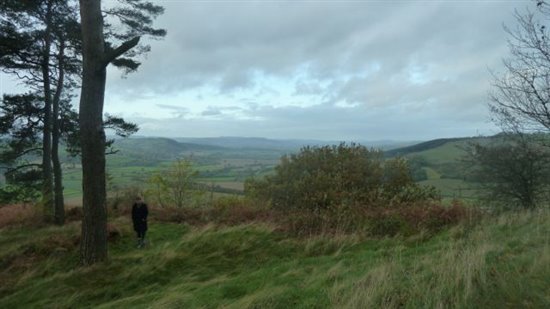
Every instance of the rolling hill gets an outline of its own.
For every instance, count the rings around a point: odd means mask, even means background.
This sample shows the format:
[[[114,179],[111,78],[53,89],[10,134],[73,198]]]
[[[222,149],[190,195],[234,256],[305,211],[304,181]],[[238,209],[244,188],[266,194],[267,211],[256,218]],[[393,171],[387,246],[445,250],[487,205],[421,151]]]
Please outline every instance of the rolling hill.
[[[108,162],[112,164],[138,165],[151,166],[163,161],[171,161],[181,157],[189,156],[194,153],[203,152],[224,151],[223,147],[190,143],[183,143],[167,138],[129,138],[125,139],[117,139],[112,147],[116,153],[108,157]]]
[[[443,138],[441,139],[436,139],[404,147],[389,150],[385,152],[386,157],[390,157],[403,156],[410,154],[426,151],[432,150],[450,143],[457,142],[466,141],[471,138]]]
[[[415,145],[391,150],[385,152],[385,156],[389,158],[401,156],[407,158],[413,167],[423,170],[425,177],[418,183],[433,186],[441,191],[443,198],[447,199],[460,198],[464,199],[475,198],[476,190],[474,184],[468,181],[466,173],[467,167],[462,159],[466,153],[465,150],[470,143],[486,143],[490,140],[498,139],[499,135],[490,137],[468,137],[437,139],[420,143]]]

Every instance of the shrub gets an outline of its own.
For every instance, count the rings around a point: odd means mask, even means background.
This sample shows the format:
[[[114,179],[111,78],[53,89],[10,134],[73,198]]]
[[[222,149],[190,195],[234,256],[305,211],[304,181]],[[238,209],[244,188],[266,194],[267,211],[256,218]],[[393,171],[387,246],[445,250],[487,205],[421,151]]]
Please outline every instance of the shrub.
[[[153,174],[149,180],[149,187],[146,191],[147,196],[158,205],[162,207],[167,206],[175,206],[180,208],[185,206],[189,206],[199,200],[198,198],[204,194],[202,188],[196,183],[196,179],[199,175],[198,171],[194,169],[190,160],[178,159],[171,165],[170,169]]]
[[[13,204],[0,207],[0,228],[16,225],[29,225],[40,224],[42,223],[42,219],[39,212],[32,205],[18,204]]]
[[[0,189],[0,204],[25,203],[35,203],[40,198],[41,178],[41,173],[39,169],[32,169],[23,171],[13,170],[9,170],[5,172],[5,183]]]
[[[389,236],[393,236],[399,234],[410,234],[408,225],[401,217],[394,213],[387,213],[376,217],[372,219],[367,223],[368,227],[368,231],[370,235]]]
[[[222,197],[213,201],[213,204],[209,211],[208,215],[211,220],[219,224],[229,225],[233,225],[258,221],[268,221],[271,216],[269,211],[267,208],[259,206],[251,200],[242,197],[232,196],[230,197]]]
[[[131,208],[136,199],[137,196],[142,196],[143,190],[136,186],[128,186],[116,191],[116,192],[107,199],[109,214],[114,216],[125,215],[129,215],[131,211]]]
[[[204,210],[196,208],[162,208],[153,206],[149,206],[149,211],[150,217],[155,220],[160,222],[183,223],[194,225],[201,225],[207,223],[206,217],[204,215]]]
[[[310,147],[305,147],[297,154],[282,157],[280,163],[275,169],[275,174],[261,179],[249,179],[245,184],[245,192],[249,197],[266,199],[274,209],[283,210],[297,210],[304,209],[318,212],[322,210],[333,209],[349,205],[373,205],[388,204],[392,202],[414,202],[420,200],[438,199],[434,189],[425,189],[414,183],[407,161],[401,157],[384,161],[381,151],[367,148],[359,145],[342,143],[338,146]]]
[[[431,233],[437,232],[448,226],[456,224],[464,220],[477,217],[474,211],[455,201],[450,207],[446,207],[438,203],[407,205],[383,209],[372,209],[366,214],[369,233],[375,235],[394,235],[399,234],[406,235],[410,235],[424,231]]]
[[[473,143],[466,148],[466,154],[463,160],[468,166],[467,175],[470,180],[477,183],[479,194],[488,205],[512,209],[532,209],[547,206],[548,197],[550,193],[550,152],[544,141],[540,141],[538,135],[529,135],[517,134],[515,135],[504,135],[500,138],[493,138],[487,144]]]
[[[203,225],[209,223],[213,223],[223,225],[233,225],[261,221],[268,221],[272,219],[271,211],[265,207],[259,207],[250,200],[240,197],[221,197],[212,201],[212,205],[208,207],[196,208],[168,208],[150,207],[151,217],[158,221],[164,222],[185,223],[193,225]]]
[[[65,212],[65,218],[67,222],[73,221],[77,221],[82,220],[83,214],[83,212],[82,207],[70,207],[72,208],[68,208]]]

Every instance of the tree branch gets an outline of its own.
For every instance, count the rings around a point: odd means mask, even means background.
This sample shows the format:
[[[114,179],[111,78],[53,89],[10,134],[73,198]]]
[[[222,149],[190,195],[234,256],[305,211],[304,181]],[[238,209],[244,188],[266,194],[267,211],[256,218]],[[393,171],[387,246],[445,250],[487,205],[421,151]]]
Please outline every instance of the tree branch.
[[[7,169],[6,174],[10,174],[22,169],[32,167],[40,167],[43,165],[36,163],[31,163],[27,164],[21,165],[15,167],[1,166],[1,168],[3,168]]]
[[[115,49],[109,50],[111,51],[106,52],[103,63],[106,66],[118,57],[120,56],[134,47],[139,43],[140,37],[138,36],[126,42],[125,42]]]

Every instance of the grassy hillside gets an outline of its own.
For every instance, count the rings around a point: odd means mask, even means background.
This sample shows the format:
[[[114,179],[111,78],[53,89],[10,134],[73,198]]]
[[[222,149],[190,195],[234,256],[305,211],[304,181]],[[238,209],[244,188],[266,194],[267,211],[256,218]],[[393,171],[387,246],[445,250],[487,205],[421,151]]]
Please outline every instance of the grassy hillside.
[[[436,187],[442,194],[443,198],[447,199],[458,198],[476,200],[476,192],[474,184],[467,181],[464,172],[467,168],[462,161],[465,154],[465,148],[472,143],[485,143],[490,139],[499,137],[476,137],[472,138],[460,138],[438,139],[411,146],[395,149],[385,152],[386,157],[402,156],[419,163],[416,165],[425,171],[426,178],[419,183]]]
[[[151,166],[163,161],[174,160],[181,157],[190,156],[195,153],[199,153],[217,151],[223,150],[224,148],[215,146],[203,145],[188,143],[181,143],[169,138],[128,138],[126,139],[120,139],[116,140],[113,147],[118,153],[109,156],[108,160],[109,164],[118,166],[127,165]]]
[[[115,218],[110,222],[120,230],[122,236],[110,244],[110,262],[88,268],[78,268],[77,242],[80,229],[78,221],[63,227],[6,227],[0,230],[0,308],[215,308],[435,308],[548,308],[550,303],[550,214],[547,210],[536,213],[507,214],[496,218],[489,218],[478,224],[462,224],[433,237],[419,235],[409,238],[366,238],[359,235],[292,238],[270,225],[257,223],[233,226],[193,226],[155,222],[150,225],[149,246],[142,250],[135,249],[129,221],[126,217]]]
[[[385,152],[385,155],[389,157],[402,156],[408,155],[414,153],[432,150],[437,148],[448,144],[454,142],[458,142],[466,140],[468,138],[445,138],[441,139],[437,139],[419,143],[414,145],[389,150]]]

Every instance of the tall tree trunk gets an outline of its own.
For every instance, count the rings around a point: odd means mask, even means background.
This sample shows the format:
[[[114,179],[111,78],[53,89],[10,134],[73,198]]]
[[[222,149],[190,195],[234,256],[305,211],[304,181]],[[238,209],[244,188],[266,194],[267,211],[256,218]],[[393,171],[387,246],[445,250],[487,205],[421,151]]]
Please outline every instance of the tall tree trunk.
[[[107,238],[106,225],[107,221],[106,200],[105,140],[105,134],[103,124],[103,117],[104,95],[106,79],[106,68],[109,63],[138,44],[139,36],[124,43],[119,47],[106,52],[103,33],[103,21],[100,0],[80,0],[80,8],[82,35],[83,72],[79,116],[83,177],[82,181],[83,193],[83,214],[80,261],[84,265],[90,265],[107,259]]]
[[[106,66],[103,62],[104,50],[103,24],[100,0],[80,0],[80,9],[82,29],[83,49],[83,74],[79,114],[82,154],[82,163],[83,177],[82,181],[83,195],[83,213],[80,262],[84,265],[90,265],[107,259],[107,240],[106,225],[107,221],[106,204],[105,159],[105,136],[102,117],[103,113],[104,94],[106,79]]]
[[[42,71],[44,94],[44,124],[43,133],[42,176],[43,180],[42,187],[42,203],[44,215],[44,218],[47,222],[51,220],[53,209],[53,191],[52,173],[51,150],[51,122],[52,118],[51,111],[52,106],[51,101],[51,95],[50,66],[51,36],[52,6],[51,1],[48,1],[47,7],[46,18],[47,25],[44,36],[44,47],[41,68],[42,66]]]
[[[52,118],[53,122],[52,139],[52,157],[54,180],[54,194],[55,198],[54,215],[54,222],[59,225],[63,225],[65,220],[64,200],[63,191],[61,163],[59,157],[59,142],[60,136],[59,113],[61,96],[64,85],[64,61],[65,43],[64,38],[60,35],[60,43],[57,62],[58,62],[58,77],[56,91],[53,100],[53,109]]]

